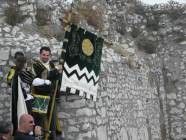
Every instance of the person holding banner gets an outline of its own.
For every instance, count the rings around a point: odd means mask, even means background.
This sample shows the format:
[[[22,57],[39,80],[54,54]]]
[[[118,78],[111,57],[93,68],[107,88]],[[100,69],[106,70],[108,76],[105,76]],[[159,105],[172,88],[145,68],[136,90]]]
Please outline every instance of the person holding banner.
[[[11,84],[12,92],[12,122],[14,130],[13,133],[14,136],[16,129],[17,131],[18,122],[19,118],[21,115],[26,113],[31,114],[32,110],[32,102],[33,98],[30,91],[31,88],[30,87],[34,78],[34,75],[30,71],[26,69],[26,59],[24,56],[20,55],[20,56],[16,58],[15,62],[16,66],[14,74],[12,80]]]
[[[37,78],[45,79],[43,82],[38,80],[34,83],[33,84],[34,88],[33,89],[32,94],[34,97],[33,111],[33,115],[35,120],[36,125],[40,125],[41,126],[45,128],[43,129],[49,129],[50,127],[51,135],[51,139],[54,140],[56,139],[56,128],[58,128],[58,131],[61,131],[59,126],[58,121],[56,115],[57,117],[55,98],[53,103],[52,100],[54,97],[54,88],[56,87],[57,83],[58,82],[56,82],[59,77],[59,73],[55,66],[51,61],[51,52],[50,48],[45,46],[46,47],[41,47],[39,57],[39,59],[33,59],[32,70],[34,74]],[[51,121],[48,119],[51,118]],[[51,124],[48,123],[51,122]]]

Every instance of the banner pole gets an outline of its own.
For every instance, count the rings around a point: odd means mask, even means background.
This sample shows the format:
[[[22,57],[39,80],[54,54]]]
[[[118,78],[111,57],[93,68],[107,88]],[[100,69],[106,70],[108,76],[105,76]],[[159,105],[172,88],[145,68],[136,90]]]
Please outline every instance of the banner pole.
[[[45,135],[45,140],[48,140],[49,135],[48,131],[49,132],[52,118],[52,115],[54,108],[55,101],[56,95],[58,88],[58,79],[55,84],[55,88],[54,93],[52,97],[51,107],[50,110],[49,119],[47,125],[47,129],[46,127],[47,133]],[[55,116],[54,115],[54,117],[55,117]]]

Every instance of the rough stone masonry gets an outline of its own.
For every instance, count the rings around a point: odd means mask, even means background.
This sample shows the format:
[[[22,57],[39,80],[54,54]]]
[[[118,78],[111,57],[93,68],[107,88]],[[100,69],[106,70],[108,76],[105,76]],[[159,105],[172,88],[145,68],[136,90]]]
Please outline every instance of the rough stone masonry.
[[[186,110],[185,81],[186,52],[185,45],[186,39],[184,38],[186,31],[184,28],[185,22],[185,14],[174,22],[171,23],[170,18],[164,14],[159,22],[162,26],[156,31],[149,30],[146,25],[147,21],[145,17],[130,9],[135,9],[135,1],[119,0],[95,0],[91,1],[85,0],[78,0],[82,4],[88,2],[93,10],[101,8],[103,13],[102,19],[104,23],[101,31],[93,26],[99,27],[100,24],[94,24],[85,18],[80,21],[79,25],[105,38],[113,43],[112,48],[105,44],[103,50],[100,79],[98,93],[98,100],[95,102],[86,99],[77,95],[72,95],[67,97],[61,96],[57,99],[58,107],[58,113],[64,133],[64,140],[162,140],[169,139],[180,140],[186,136]],[[17,0],[17,4],[23,20],[13,25],[8,24],[6,20],[8,16],[5,9],[11,5],[7,1],[3,0],[0,3],[0,98],[0,120],[10,121],[10,117],[11,88],[6,85],[6,76],[11,65],[13,65],[13,57],[15,52],[19,50],[23,51],[29,60],[37,55],[41,46],[50,46],[52,50],[53,59],[58,59],[63,42],[62,36],[55,37],[54,30],[62,29],[59,19],[64,13],[64,9],[68,9],[69,5],[60,0],[41,1],[27,0]],[[137,27],[141,32],[138,37],[144,36],[148,39],[158,41],[157,50],[158,51],[148,54],[141,50],[137,49],[137,43],[138,39],[134,38],[131,34]],[[49,17],[50,26],[37,27],[37,11],[43,9],[49,11],[48,17],[44,17],[45,21]],[[121,50],[117,51],[118,48],[126,51],[128,55],[122,55]],[[174,42],[180,38],[180,33],[183,37],[180,42]],[[86,14],[81,11],[77,11],[80,13]],[[44,28],[45,34],[41,31]]]

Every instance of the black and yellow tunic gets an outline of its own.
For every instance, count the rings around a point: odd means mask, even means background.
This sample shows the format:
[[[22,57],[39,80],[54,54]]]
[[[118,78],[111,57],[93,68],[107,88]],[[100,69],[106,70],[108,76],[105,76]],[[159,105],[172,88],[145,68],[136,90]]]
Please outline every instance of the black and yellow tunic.
[[[12,80],[15,73],[16,67],[17,66],[12,66],[7,76],[6,81],[7,79],[7,83],[10,87],[11,86]]]
[[[51,85],[47,85],[35,86],[33,88],[33,92],[32,92],[35,97],[44,97],[44,98],[48,96],[50,97],[50,101],[47,113],[47,115],[41,112],[34,111],[34,117],[36,125],[39,125],[45,128],[46,126],[46,119],[48,118],[50,110],[51,104],[52,94],[54,91],[55,84],[56,78],[57,76],[58,78],[58,73],[56,69],[55,68],[54,64],[52,62],[44,63],[40,62],[42,61],[37,60],[33,60],[32,69],[33,72],[36,77],[38,78],[50,80],[52,84]],[[59,126],[59,121],[57,118],[56,105],[53,112],[53,113],[55,117],[51,117],[53,118],[51,124],[53,128],[52,127],[52,131],[56,131],[57,129],[57,132],[61,132],[60,125]]]
[[[12,121],[14,129],[14,134],[17,129],[18,123],[18,118],[17,114],[18,110],[17,106],[18,100],[18,77],[20,77],[21,83],[20,82],[22,90],[22,91],[25,101],[28,113],[31,114],[32,110],[32,99],[33,99],[30,93],[31,93],[31,89],[30,87],[34,78],[34,76],[31,72],[27,71],[22,71],[18,73],[15,71],[17,70],[15,70],[10,82],[12,90]]]

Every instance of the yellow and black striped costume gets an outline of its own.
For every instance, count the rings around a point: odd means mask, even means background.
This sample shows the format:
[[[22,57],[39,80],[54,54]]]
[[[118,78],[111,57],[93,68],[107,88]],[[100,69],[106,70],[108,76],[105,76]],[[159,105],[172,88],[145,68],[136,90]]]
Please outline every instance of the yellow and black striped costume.
[[[47,96],[45,97],[49,96],[52,97],[53,89],[55,88],[53,88],[55,84],[55,79],[53,79],[55,76],[56,75],[55,68],[54,64],[50,62],[47,64],[43,64],[41,61],[34,59],[32,65],[32,70],[34,74],[37,78],[46,79],[50,80],[52,83],[51,85],[47,85],[37,86],[33,87],[32,94],[36,95]],[[44,114],[35,113],[35,117],[33,118],[36,118],[36,125],[39,125],[45,127],[47,122],[46,119],[47,121],[46,115]],[[57,116],[56,105],[54,109],[55,115],[56,131],[57,133],[61,133],[60,122]],[[49,109],[50,111],[50,103],[49,105]],[[49,113],[49,111],[47,112]]]

